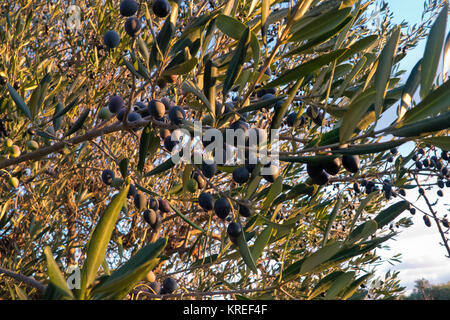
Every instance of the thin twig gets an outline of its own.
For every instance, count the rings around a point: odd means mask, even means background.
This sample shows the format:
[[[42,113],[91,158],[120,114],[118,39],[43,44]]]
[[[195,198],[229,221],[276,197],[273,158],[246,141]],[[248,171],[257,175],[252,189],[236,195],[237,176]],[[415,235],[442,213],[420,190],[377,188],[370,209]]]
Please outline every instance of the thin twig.
[[[38,281],[30,277],[14,272],[10,270],[6,269],[0,267],[0,273],[24,283],[33,288],[37,289],[40,294],[44,294],[45,291],[47,287]]]
[[[428,198],[424,193],[422,196],[424,199],[435,221],[442,239],[443,239],[443,243],[447,251],[447,257],[450,258],[450,248],[448,243],[448,239],[446,237],[444,232],[441,227],[440,223],[440,219],[438,218],[436,213],[433,209],[431,204],[428,199]],[[418,186],[420,187],[420,184],[416,176],[414,176],[414,178]]]
[[[138,293],[143,295],[149,298],[172,298],[195,297],[211,296],[220,295],[225,295],[240,294],[260,292],[270,291],[274,290],[278,288],[277,286],[271,286],[271,287],[260,289],[251,289],[229,290],[218,291],[198,292],[190,292],[178,294],[155,294],[144,292],[137,290],[133,290],[132,293]]]

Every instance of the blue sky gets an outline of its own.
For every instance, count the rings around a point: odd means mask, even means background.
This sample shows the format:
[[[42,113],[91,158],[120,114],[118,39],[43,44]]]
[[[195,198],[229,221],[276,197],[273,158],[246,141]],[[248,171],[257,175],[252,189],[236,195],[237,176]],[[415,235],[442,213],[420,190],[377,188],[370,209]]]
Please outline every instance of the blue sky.
[[[388,258],[398,253],[402,253],[402,263],[393,266],[385,262],[378,275],[382,276],[388,270],[400,271],[399,276],[403,286],[407,287],[408,294],[414,286],[414,280],[421,278],[426,278],[433,284],[444,283],[450,281],[450,259],[445,256],[446,252],[444,248],[440,245],[441,239],[434,223],[430,229],[423,224],[422,215],[416,214],[413,218],[414,225],[404,231],[392,241],[387,244],[391,247],[390,251],[384,250],[379,252],[383,257]],[[424,0],[386,0],[389,6],[394,15],[394,23],[400,23],[405,20],[410,24],[419,23],[421,18],[423,8]],[[410,71],[422,56],[424,51],[426,40],[422,40],[417,47],[409,51],[407,57],[401,61],[401,70],[408,70],[404,77],[408,76]],[[421,208],[426,210],[426,205],[423,200],[418,200],[418,195],[416,191],[410,190],[407,195],[409,200],[413,202]],[[440,199],[441,204],[437,207],[441,217],[444,213],[448,213],[448,206],[444,206],[444,202],[448,204],[444,197]],[[394,120],[395,108],[392,108],[392,114],[388,116],[389,123]],[[399,151],[405,153],[409,152],[408,148]],[[409,214],[407,211],[404,216]]]
[[[423,9],[424,0],[387,0],[389,7],[394,14],[394,22],[399,24],[404,21],[407,21],[410,25],[420,22]],[[402,69],[410,71],[422,56],[424,51],[425,45],[425,41],[421,41],[417,47],[407,53],[409,54],[401,61],[401,65]],[[408,71],[407,75],[410,73]]]

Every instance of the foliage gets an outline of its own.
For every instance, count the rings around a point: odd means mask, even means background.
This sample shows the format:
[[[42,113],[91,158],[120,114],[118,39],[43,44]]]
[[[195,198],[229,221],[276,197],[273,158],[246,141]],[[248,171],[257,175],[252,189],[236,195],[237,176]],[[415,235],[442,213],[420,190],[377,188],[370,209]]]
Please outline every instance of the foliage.
[[[398,234],[393,227],[407,227],[413,222],[404,214],[408,209],[420,211],[438,227],[450,256],[445,234],[447,219],[434,210],[436,196],[423,192],[428,208],[417,208],[405,194],[408,189],[429,188],[448,181],[449,117],[450,109],[447,70],[439,69],[441,59],[449,60],[449,40],[445,41],[448,6],[447,1],[427,1],[421,25],[393,25],[388,6],[377,7],[373,0],[170,1],[170,14],[163,5],[155,16],[155,1],[140,1],[136,15],[143,26],[134,37],[130,19],[120,14],[120,0],[58,1],[18,0],[2,3],[0,22],[0,130],[5,143],[0,152],[1,185],[0,194],[0,296],[9,299],[152,299],[159,296],[208,298],[220,294],[226,298],[257,299],[395,299],[402,290],[395,275],[387,274],[382,284],[371,279],[380,259],[376,250]],[[211,167],[171,162],[186,139],[173,145],[163,138],[180,127],[194,135],[193,120],[202,120],[203,128],[225,129],[247,124],[265,130],[279,130],[279,163],[272,164],[271,175],[261,174],[262,164],[249,171],[250,177],[232,178],[238,164],[230,162]],[[400,83],[399,63],[420,39],[428,38],[425,54],[404,85]],[[199,206],[198,197],[204,191],[230,205],[231,214],[224,220]],[[71,275],[69,269],[80,266],[80,288],[69,288],[64,281]],[[109,102],[113,96],[122,96],[125,108],[115,114]],[[397,105],[396,120],[387,127],[381,119]],[[104,44],[104,34],[115,29],[121,40],[115,48],[115,38]],[[228,236],[226,227],[232,222],[239,223],[238,237]],[[165,103],[165,116],[158,115],[160,105],[150,106],[153,98]],[[407,143],[415,145],[405,157],[396,150]],[[155,295],[153,274],[166,287]],[[369,298],[361,288],[366,285],[373,289]],[[101,175],[105,169],[112,170],[114,176]],[[337,164],[337,174],[325,173]],[[157,205],[150,198],[169,202]],[[424,167],[421,161],[432,161]]]

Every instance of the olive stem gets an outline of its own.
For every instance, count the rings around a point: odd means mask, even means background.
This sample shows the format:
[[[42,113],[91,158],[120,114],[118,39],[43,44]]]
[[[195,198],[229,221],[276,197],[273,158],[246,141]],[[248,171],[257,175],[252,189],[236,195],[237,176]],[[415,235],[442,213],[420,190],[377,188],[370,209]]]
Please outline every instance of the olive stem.
[[[450,258],[450,248],[448,242],[448,240],[445,235],[443,230],[442,229],[440,224],[440,220],[437,216],[436,212],[434,211],[430,202],[429,201],[429,200],[425,194],[422,195],[435,221],[442,239],[443,241],[443,243],[447,251],[447,257]],[[414,174],[414,178],[416,182],[420,189],[420,184],[416,176]]]
[[[229,290],[214,291],[200,292],[190,292],[178,294],[154,294],[136,290],[131,293],[138,293],[143,295],[149,298],[181,298],[189,296],[200,297],[204,296],[225,295],[240,294],[247,293],[262,292],[274,290],[279,288],[276,286],[271,286],[271,287],[260,289],[251,289]]]
[[[32,278],[12,271],[7,269],[1,268],[0,266],[0,273],[24,283],[31,287],[36,288],[40,294],[44,294],[45,290],[46,290],[46,286]]]

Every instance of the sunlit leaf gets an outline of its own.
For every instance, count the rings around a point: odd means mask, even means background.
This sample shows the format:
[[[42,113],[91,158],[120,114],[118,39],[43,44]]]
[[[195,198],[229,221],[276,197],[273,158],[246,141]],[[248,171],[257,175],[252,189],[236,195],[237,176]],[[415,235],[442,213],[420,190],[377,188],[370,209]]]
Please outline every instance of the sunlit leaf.
[[[392,68],[394,55],[397,49],[398,44],[400,37],[401,28],[398,26],[392,31],[391,35],[382,51],[380,55],[377,69],[375,75],[375,87],[376,91],[375,102],[375,115],[377,119],[381,113],[381,110],[383,103],[388,86]]]
[[[426,45],[424,55],[422,61],[421,84],[420,94],[422,98],[426,97],[433,87],[436,74],[440,60],[441,54],[444,44],[448,15],[448,2],[445,2],[443,7],[432,27],[429,34]]]
[[[91,235],[86,254],[87,254],[81,274],[81,288],[80,297],[84,298],[87,290],[94,280],[97,274],[99,268],[104,259],[105,255],[112,233],[117,221],[119,214],[126,199],[129,188],[128,182],[123,189],[116,195],[107,208],[95,227]]]
[[[11,96],[16,105],[19,109],[28,119],[32,120],[32,117],[30,111],[28,107],[22,98],[12,86],[8,83],[7,86]]]

